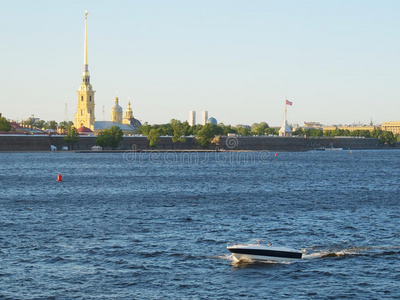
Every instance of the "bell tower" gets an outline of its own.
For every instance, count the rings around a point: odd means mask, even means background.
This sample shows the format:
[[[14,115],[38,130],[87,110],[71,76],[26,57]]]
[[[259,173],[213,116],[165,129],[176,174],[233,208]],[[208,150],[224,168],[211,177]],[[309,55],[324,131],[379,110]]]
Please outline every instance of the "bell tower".
[[[79,88],[78,93],[78,102],[77,111],[75,115],[74,122],[75,127],[78,128],[84,126],[94,131],[95,116],[94,91],[90,82],[90,74],[88,68],[87,42],[87,18],[88,12],[86,9],[85,14],[85,30],[84,53],[84,70],[82,74],[82,82]]]

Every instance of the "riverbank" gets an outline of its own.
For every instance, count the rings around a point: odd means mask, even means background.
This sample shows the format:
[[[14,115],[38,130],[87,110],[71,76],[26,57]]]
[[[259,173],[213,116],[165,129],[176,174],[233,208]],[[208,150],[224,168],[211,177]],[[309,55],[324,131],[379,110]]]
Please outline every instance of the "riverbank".
[[[205,151],[273,151],[299,152],[318,149],[319,148],[342,148],[346,150],[369,149],[400,149],[400,144],[394,145],[382,145],[378,138],[342,137],[281,137],[259,136],[220,136],[215,138],[208,149],[203,149],[198,145],[195,137],[186,137],[184,142],[180,142],[174,143],[170,136],[161,137],[156,149],[151,149],[146,136],[125,136],[122,141],[118,150],[123,152],[128,150],[139,151]],[[78,142],[72,146],[64,142],[63,136],[37,135],[15,135],[5,134],[0,136],[0,152],[12,151],[49,151],[53,145],[58,150],[69,146],[69,150],[89,152],[97,152],[90,149],[96,145],[94,136],[80,136]],[[109,148],[99,152],[109,151]]]

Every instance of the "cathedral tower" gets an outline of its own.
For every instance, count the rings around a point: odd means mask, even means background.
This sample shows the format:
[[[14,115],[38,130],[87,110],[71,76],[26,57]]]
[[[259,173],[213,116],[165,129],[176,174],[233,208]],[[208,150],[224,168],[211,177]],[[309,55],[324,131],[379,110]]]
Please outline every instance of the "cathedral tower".
[[[125,116],[123,120],[123,124],[131,125],[131,120],[135,118],[133,116],[133,111],[131,107],[131,103],[129,102],[128,102],[128,108],[126,109]]]
[[[119,104],[119,98],[117,97],[115,97],[115,103],[113,107],[111,109],[111,122],[118,123],[118,124],[122,124],[122,108]]]
[[[90,82],[90,74],[88,68],[87,42],[87,16],[89,12],[85,11],[85,30],[84,53],[84,70],[82,74],[82,82],[79,88],[78,93],[78,101],[77,112],[75,115],[74,122],[76,129],[84,126],[94,131],[95,116],[94,91]]]

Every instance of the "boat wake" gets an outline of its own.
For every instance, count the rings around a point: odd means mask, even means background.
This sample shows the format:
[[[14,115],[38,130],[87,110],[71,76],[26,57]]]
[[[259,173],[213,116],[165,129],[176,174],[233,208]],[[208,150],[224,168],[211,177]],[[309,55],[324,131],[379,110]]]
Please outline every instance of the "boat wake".
[[[229,254],[221,256],[215,257],[213,258],[216,258],[230,261],[232,266],[236,267],[241,268],[253,265],[261,265],[282,264],[291,264],[301,260],[293,261],[284,261],[260,260],[242,259],[244,258],[237,260],[239,259],[235,258],[232,254],[228,255]]]
[[[341,258],[359,256],[372,256],[391,255],[400,254],[400,251],[395,250],[400,250],[400,246],[379,246],[371,247],[373,246],[357,247],[353,247],[342,249],[329,249],[325,250],[323,249],[319,250],[315,250],[316,246],[314,246],[309,249],[302,249],[303,253],[303,260],[312,259],[337,258]]]

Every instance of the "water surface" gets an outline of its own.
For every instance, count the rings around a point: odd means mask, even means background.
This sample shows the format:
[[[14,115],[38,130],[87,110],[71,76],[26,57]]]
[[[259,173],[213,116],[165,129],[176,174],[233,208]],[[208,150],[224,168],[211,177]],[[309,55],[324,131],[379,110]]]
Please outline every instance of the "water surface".
[[[400,151],[340,151],[332,152],[281,153],[277,156],[264,152],[244,153],[152,154],[5,153],[0,155],[0,298],[35,299],[53,298],[118,299],[208,299],[266,298],[271,299],[391,299],[400,297],[398,264],[400,256],[399,181]],[[288,263],[235,263],[226,248],[226,242],[243,242],[254,238],[265,238],[279,244],[304,251],[304,260]],[[63,175],[63,182],[56,182],[58,172]]]

